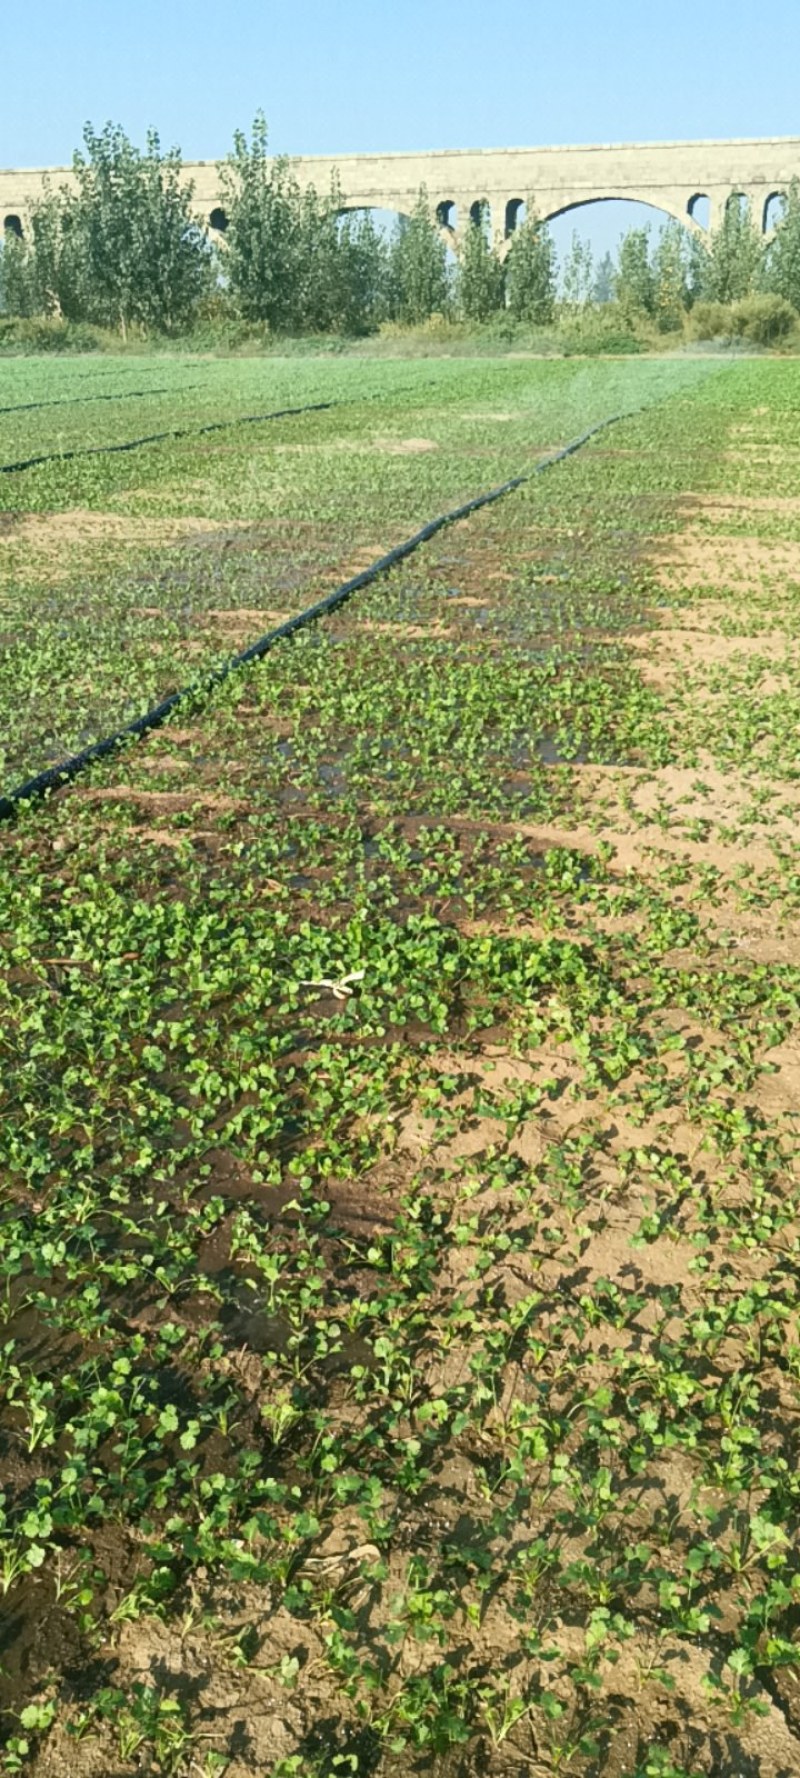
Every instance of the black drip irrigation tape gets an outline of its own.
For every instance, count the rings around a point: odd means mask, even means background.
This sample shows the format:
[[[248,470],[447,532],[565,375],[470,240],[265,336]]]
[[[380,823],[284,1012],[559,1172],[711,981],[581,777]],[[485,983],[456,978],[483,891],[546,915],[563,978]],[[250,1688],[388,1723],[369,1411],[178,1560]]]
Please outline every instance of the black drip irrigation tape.
[[[186,439],[203,436],[204,432],[221,432],[232,427],[253,427],[264,420],[291,420],[295,414],[324,414],[334,407],[341,407],[341,399],[331,402],[310,402],[302,407],[280,407],[264,414],[238,414],[230,420],[211,420],[198,427],[171,427],[168,432],[150,432],[139,439],[124,439],[123,445],[77,445],[74,450],[54,450],[37,457],[23,457],[20,462],[0,462],[0,475],[20,475],[21,469],[37,469],[44,462],[72,462],[74,457],[102,457],[126,450],[138,450],[143,445],[162,445],[165,439]],[[124,402],[131,395],[169,395],[169,389],[126,389],[122,395],[75,395],[76,402]],[[427,384],[410,384],[404,389],[395,389],[395,395],[408,395],[420,388],[434,388],[434,379],[428,379]],[[191,381],[178,391],[181,396],[188,389],[199,389],[202,385]],[[30,407],[55,407],[58,402],[30,402]],[[0,415],[22,411],[17,407],[0,407]],[[73,400],[73,396],[64,396],[64,400]],[[379,394],[377,401],[385,397]]]
[[[173,692],[153,708],[120,729],[54,766],[43,771],[0,798],[0,822],[12,818],[24,803],[37,800],[67,784],[93,764],[111,755],[128,741],[160,727],[183,701],[208,695],[243,666],[263,658],[276,645],[341,607],[355,594],[401,563],[446,527],[503,498],[577,452],[596,435],[633,416],[634,410],[605,418],[528,470],[431,520],[417,532],[321,600],[291,618],[197,680]]]
[[[210,422],[195,426],[170,429],[119,443],[75,448],[33,456],[27,459],[0,465],[0,474],[18,473],[51,462],[63,463],[78,458],[132,451],[147,445],[167,440],[199,436],[239,426],[271,421],[314,412],[326,411],[338,405],[334,400],[261,413],[237,416],[227,420]]]
[[[102,392],[88,395],[69,396],[43,401],[17,404],[0,407],[0,415],[31,411],[63,405],[73,405],[104,401],[117,401],[125,399],[144,398],[151,396],[174,395],[177,391],[168,387],[158,387],[143,390]],[[183,394],[198,389],[201,385],[182,385],[179,394]]]

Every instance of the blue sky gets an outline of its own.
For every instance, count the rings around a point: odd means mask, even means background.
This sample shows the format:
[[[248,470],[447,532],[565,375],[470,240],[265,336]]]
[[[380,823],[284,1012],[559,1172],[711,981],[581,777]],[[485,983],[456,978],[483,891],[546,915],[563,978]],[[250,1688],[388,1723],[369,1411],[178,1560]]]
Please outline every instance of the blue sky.
[[[29,7],[7,0],[3,25],[0,166],[65,164],[88,117],[97,125],[112,117],[140,142],[149,123],[158,126],[164,144],[178,143],[188,159],[224,156],[236,125],[247,126],[259,106],[266,111],[274,150],[301,153],[800,134],[797,68],[800,33],[800,0],[673,0],[661,7],[638,0],[493,0],[292,0],[215,0],[137,0],[133,6],[100,0],[39,0]],[[581,213],[599,250],[618,233],[623,217],[609,206]]]

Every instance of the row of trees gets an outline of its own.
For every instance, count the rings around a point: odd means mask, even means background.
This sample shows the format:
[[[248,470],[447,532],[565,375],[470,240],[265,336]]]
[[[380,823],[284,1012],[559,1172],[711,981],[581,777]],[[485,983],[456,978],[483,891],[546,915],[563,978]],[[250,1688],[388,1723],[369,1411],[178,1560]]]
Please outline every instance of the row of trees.
[[[246,320],[283,333],[330,332],[366,334],[388,319],[411,325],[453,310],[481,320],[509,302],[514,312],[540,321],[551,318],[555,291],[555,255],[546,230],[522,229],[509,275],[490,251],[485,229],[471,230],[460,262],[453,267],[423,191],[412,214],[387,238],[365,212],[346,213],[344,197],[336,184],[326,195],[300,188],[286,159],[269,157],[265,120],[258,117],[250,139],[237,132],[231,157],[220,169],[221,200],[227,220],[225,249],[216,247],[193,213],[193,186],[184,180],[178,152],[163,153],[157,134],[148,135],[146,153],[140,153],[117,126],[84,130],[84,149],[73,157],[74,187],[47,191],[34,209],[26,239],[7,233],[0,259],[0,308],[17,316],[51,315],[126,331],[133,325],[173,333],[189,328],[202,305],[213,302]]]
[[[132,326],[167,332],[186,331],[208,304],[279,333],[368,333],[387,319],[414,325],[440,313],[482,322],[503,313],[531,323],[549,323],[558,308],[567,312],[616,301],[628,316],[645,316],[665,332],[677,327],[698,300],[728,303],[769,290],[800,308],[800,184],[791,187],[784,217],[766,251],[745,210],[733,201],[708,244],[675,222],[653,236],[648,228],[632,229],[622,239],[618,255],[595,266],[589,246],[576,235],[559,277],[552,235],[532,214],[519,226],[504,260],[491,246],[486,220],[467,227],[457,259],[449,253],[422,191],[413,213],[386,237],[366,213],[348,213],[337,185],[327,195],[300,189],[287,159],[270,159],[265,120],[257,117],[250,139],[238,132],[232,153],[219,172],[227,225],[225,250],[216,247],[193,213],[193,187],[184,181],[179,152],[163,152],[157,134],[149,134],[145,153],[136,150],[119,127],[85,128],[83,150],[74,156],[74,187],[44,193],[24,240],[7,233],[0,258],[0,308],[10,315],[52,315],[127,331]]]

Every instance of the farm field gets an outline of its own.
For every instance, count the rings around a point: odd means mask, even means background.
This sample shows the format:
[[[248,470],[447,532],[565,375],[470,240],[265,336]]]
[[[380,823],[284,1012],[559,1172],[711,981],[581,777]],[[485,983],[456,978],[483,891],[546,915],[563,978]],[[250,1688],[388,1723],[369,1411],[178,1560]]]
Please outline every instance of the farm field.
[[[0,828],[1,1520],[0,1769],[45,1778],[268,1774],[268,1778],[520,1778],[788,1778],[800,1768],[798,1409],[800,1405],[798,662],[800,628],[800,367],[783,362],[171,363],[124,364],[114,386],[173,390],[79,406],[70,398],[112,378],[106,365],[4,366],[3,404],[61,398],[66,406],[0,416],[1,460],[334,399],[329,410],[1,475],[3,789],[113,725],[311,601],[444,508],[514,474],[607,414],[641,409],[511,496],[441,533],[401,567],[149,736]]]
[[[0,423],[0,466],[48,458],[29,469],[0,473],[0,635],[0,782],[15,783],[140,713],[164,693],[257,636],[280,615],[302,608],[433,515],[518,471],[606,414],[648,403],[665,389],[692,386],[709,371],[704,363],[607,365],[430,362],[144,361],[118,367],[11,360],[4,365]],[[170,430],[186,435],[128,451],[102,449]],[[242,416],[324,405],[325,409],[236,426]]]

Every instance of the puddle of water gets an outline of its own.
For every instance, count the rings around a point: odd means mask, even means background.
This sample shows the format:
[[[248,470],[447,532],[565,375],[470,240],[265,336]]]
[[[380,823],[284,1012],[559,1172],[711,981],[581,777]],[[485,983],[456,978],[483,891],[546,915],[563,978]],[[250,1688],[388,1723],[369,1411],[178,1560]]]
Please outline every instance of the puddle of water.
[[[321,763],[317,768],[318,777],[333,796],[343,796],[347,794],[349,788],[348,783],[342,768],[334,764]]]
[[[586,763],[587,759],[586,748],[579,745],[572,747],[568,737],[560,738],[553,736],[543,736],[535,744],[536,756],[542,764],[551,765],[563,763],[574,765]]]

